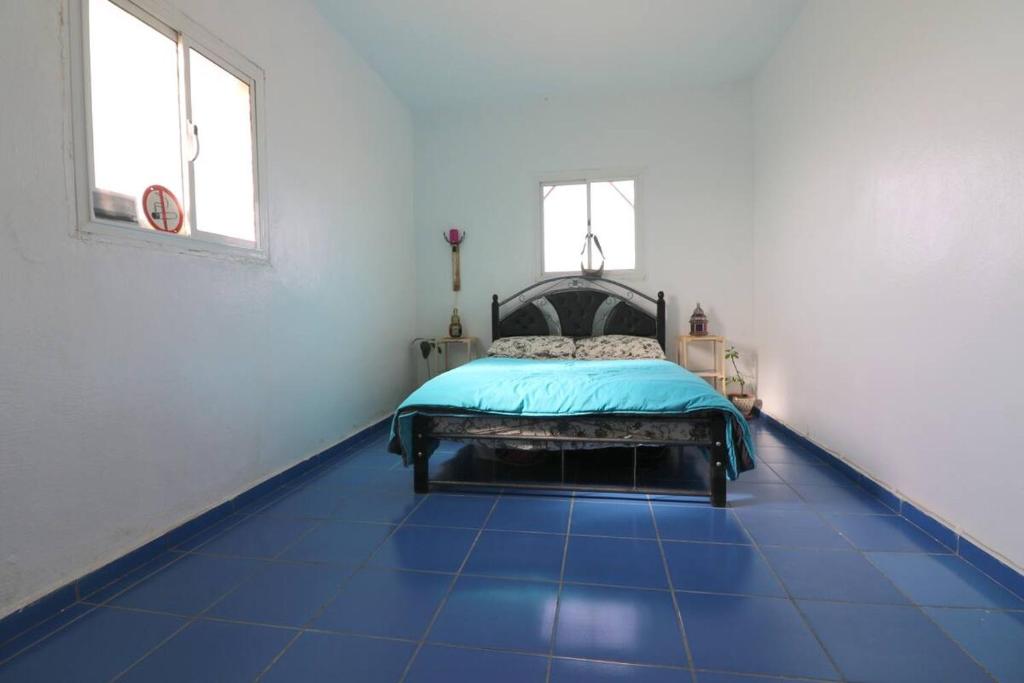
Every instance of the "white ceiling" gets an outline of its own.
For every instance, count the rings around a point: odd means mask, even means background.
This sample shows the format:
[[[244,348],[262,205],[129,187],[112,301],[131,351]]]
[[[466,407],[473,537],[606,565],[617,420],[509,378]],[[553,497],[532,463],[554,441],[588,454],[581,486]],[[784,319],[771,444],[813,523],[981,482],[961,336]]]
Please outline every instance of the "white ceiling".
[[[749,77],[770,54],[804,3],[798,0],[315,0],[328,21],[342,33],[413,109],[435,109],[462,104],[538,96],[603,94],[715,84]]]

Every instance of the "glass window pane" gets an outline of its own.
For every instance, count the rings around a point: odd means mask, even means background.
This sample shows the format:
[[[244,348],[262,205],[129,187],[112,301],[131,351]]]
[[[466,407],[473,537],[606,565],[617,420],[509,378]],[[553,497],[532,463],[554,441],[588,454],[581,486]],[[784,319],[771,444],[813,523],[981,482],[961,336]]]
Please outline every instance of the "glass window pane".
[[[198,128],[199,154],[194,164],[196,219],[197,230],[255,243],[255,204],[254,200],[250,86],[194,50],[190,50],[190,76],[192,111],[192,121]]]
[[[566,185],[542,185],[544,238],[544,272],[574,272],[580,270],[581,258],[580,254],[587,231],[587,196],[585,183]]]
[[[145,188],[155,184],[163,185],[183,202],[177,48],[175,41],[106,0],[91,0],[89,4],[89,26],[90,84],[95,212],[100,217],[134,220],[143,216],[141,201]],[[143,219],[138,224],[151,229],[149,223]],[[136,207],[135,217],[131,215],[132,199]]]
[[[624,270],[636,268],[635,221],[634,198],[635,182],[631,180],[610,182],[593,182],[591,186],[591,230],[600,241],[605,257],[605,268],[611,270]]]

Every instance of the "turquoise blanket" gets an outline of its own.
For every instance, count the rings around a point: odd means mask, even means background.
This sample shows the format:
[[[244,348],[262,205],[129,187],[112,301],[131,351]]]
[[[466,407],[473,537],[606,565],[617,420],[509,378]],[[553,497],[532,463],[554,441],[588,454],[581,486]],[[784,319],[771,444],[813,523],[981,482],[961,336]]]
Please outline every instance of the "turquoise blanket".
[[[476,413],[531,417],[559,417],[592,415],[686,415],[707,410],[725,413],[730,425],[726,435],[729,455],[728,477],[733,480],[740,471],[753,468],[753,445],[747,422],[729,400],[718,393],[704,380],[674,363],[663,360],[539,360],[500,358],[486,358],[473,361],[429,380],[399,406],[392,423],[390,450],[402,454],[401,444],[411,442],[413,417],[417,412]]]

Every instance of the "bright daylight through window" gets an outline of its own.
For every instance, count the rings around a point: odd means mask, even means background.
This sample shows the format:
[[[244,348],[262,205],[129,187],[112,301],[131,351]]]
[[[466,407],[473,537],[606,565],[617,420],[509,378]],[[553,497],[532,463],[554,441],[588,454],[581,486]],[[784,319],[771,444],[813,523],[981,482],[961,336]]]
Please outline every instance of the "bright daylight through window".
[[[165,233],[224,245],[253,248],[259,242],[254,143],[254,79],[237,66],[195,44],[192,37],[170,27],[129,4],[116,4],[110,0],[83,0],[88,4],[87,68],[91,218],[96,222]]]
[[[608,271],[631,271],[636,269],[636,215],[635,178],[610,180],[586,180],[542,183],[543,270],[545,274],[555,273],[578,272],[581,268],[597,269],[603,264]]]

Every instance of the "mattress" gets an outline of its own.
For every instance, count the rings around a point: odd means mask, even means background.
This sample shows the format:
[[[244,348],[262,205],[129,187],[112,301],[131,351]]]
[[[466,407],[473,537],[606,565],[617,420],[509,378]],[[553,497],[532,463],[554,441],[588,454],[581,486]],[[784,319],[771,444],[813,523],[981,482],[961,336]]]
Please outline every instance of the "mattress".
[[[745,420],[732,403],[700,378],[672,362],[661,360],[547,360],[488,358],[473,361],[431,379],[405,399],[394,414],[389,449],[407,458],[413,435],[413,419],[418,415],[463,421],[445,423],[454,430],[462,429],[461,439],[481,439],[491,435],[481,431],[473,435],[469,430],[513,430],[504,435],[510,442],[516,429],[521,439],[532,438],[522,430],[540,430],[539,434],[550,436],[554,430],[579,430],[581,445],[589,443],[586,436],[608,428],[615,434],[631,439],[636,425],[651,427],[656,423],[679,422],[672,435],[686,437],[691,443],[700,437],[693,425],[713,414],[723,415],[729,426],[725,437],[728,454],[727,473],[732,480],[742,471],[754,468],[752,440]],[[427,438],[425,446],[429,451],[436,447],[438,438]],[[448,430],[435,430],[446,435]]]
[[[495,448],[512,448],[522,450],[546,450],[557,451],[561,449],[582,450],[609,447],[608,439],[628,440],[638,445],[707,445],[710,439],[710,431],[705,420],[635,418],[611,416],[580,416],[572,418],[528,418],[504,416],[466,414],[429,416],[428,429],[434,438]]]

